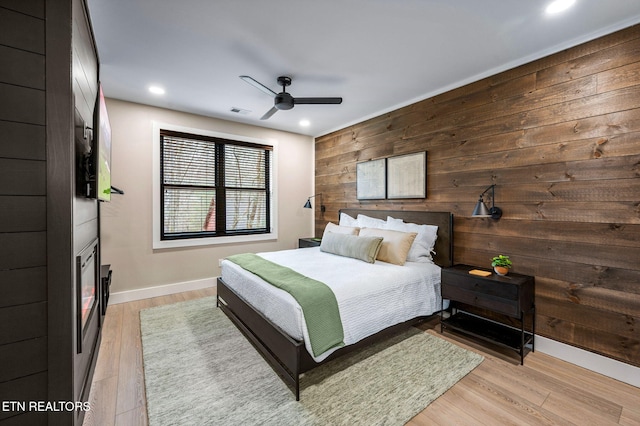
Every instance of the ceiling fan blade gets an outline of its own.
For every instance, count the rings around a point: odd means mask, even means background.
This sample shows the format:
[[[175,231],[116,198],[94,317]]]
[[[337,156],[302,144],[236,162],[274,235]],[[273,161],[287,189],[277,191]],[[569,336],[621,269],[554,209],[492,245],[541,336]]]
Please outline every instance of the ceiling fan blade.
[[[279,110],[274,106],[261,117],[260,120],[266,120],[269,118]]]
[[[342,104],[342,97],[300,97],[298,98],[294,98],[294,104]]]
[[[246,82],[260,90],[266,94],[270,96],[275,97],[277,94],[273,91],[270,89],[249,76],[243,75],[240,76],[240,78]]]

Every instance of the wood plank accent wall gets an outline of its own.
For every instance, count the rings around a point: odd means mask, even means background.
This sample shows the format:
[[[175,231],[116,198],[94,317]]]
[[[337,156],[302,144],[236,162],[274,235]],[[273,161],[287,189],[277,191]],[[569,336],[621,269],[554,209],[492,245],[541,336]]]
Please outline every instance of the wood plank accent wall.
[[[46,258],[46,164],[45,111],[45,0],[24,2],[0,0],[0,112],[0,401],[29,400],[47,400],[47,350],[48,342]],[[6,411],[0,413],[0,422],[27,421],[26,416]],[[27,420],[35,424],[46,424],[46,414],[39,413]]]
[[[349,207],[441,211],[454,213],[454,262],[490,267],[490,258],[498,254],[510,255],[514,263],[513,271],[536,276],[537,332],[541,335],[640,367],[640,25],[629,28],[422,101],[316,139],[315,193],[322,193],[326,211],[323,215],[316,205],[316,235],[321,235],[327,221],[338,221],[338,209]],[[356,162],[420,151],[427,151],[427,199],[415,200],[357,201],[356,196]],[[496,203],[505,212],[499,221],[470,218],[479,194],[494,182]]]

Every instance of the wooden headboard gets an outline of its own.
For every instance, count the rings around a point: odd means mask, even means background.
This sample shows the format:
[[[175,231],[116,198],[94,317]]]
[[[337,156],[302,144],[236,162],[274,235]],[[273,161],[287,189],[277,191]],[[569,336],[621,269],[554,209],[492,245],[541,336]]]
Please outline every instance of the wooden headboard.
[[[339,213],[344,213],[354,218],[361,214],[371,217],[386,220],[387,216],[402,220],[407,223],[425,224],[438,226],[438,236],[435,247],[434,263],[442,267],[448,267],[453,265],[453,214],[449,212],[408,211],[376,210],[366,210],[355,208],[348,208],[346,209],[341,209]]]

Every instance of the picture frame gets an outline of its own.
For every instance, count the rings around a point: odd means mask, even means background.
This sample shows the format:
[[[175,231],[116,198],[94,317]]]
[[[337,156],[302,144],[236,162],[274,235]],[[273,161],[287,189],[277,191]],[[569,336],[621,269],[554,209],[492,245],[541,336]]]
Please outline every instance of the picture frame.
[[[386,199],[386,158],[380,159],[361,162],[356,164],[356,197],[358,200],[381,199]]]
[[[415,153],[395,156],[387,158],[387,198],[392,199],[405,199],[426,198],[426,151]]]

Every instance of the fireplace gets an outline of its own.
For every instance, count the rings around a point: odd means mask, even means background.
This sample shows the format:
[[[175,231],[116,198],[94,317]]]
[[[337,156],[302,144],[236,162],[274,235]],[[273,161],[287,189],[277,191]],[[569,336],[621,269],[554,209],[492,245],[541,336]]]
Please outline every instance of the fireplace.
[[[82,353],[85,348],[90,350],[93,345],[87,339],[89,331],[91,320],[98,310],[98,297],[99,293],[98,288],[99,280],[98,239],[96,239],[84,249],[76,256],[76,270],[77,284],[76,288],[77,298],[77,353]]]

